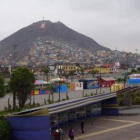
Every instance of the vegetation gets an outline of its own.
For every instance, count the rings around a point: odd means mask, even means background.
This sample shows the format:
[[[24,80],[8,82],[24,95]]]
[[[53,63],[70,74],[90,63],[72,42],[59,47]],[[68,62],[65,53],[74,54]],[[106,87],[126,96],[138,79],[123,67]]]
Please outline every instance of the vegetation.
[[[69,71],[69,76],[71,76],[71,82],[73,78],[73,76],[75,72],[76,71],[73,70]]]
[[[83,74],[84,76],[84,71],[85,71],[84,67],[81,67],[80,65],[79,70],[82,76]]]
[[[4,97],[5,93],[5,90],[4,79],[3,75],[0,73],[0,98]]]
[[[66,94],[66,100],[69,100],[70,99],[68,95],[68,91]]]
[[[100,72],[97,70],[92,69],[91,72],[91,73],[93,76],[94,79],[94,75]]]
[[[119,98],[118,99],[119,106],[124,106],[124,98],[121,97]]]
[[[3,140],[10,140],[11,138],[11,129],[7,119],[4,117],[0,117],[0,139]]]
[[[48,81],[48,74],[50,70],[50,68],[48,67],[43,67],[42,70],[46,75],[47,83]]]
[[[131,73],[135,73],[138,72],[134,69],[132,69]]]
[[[34,84],[35,78],[33,72],[31,72],[28,68],[22,67],[18,67],[18,68],[12,71],[11,78],[9,82],[9,86],[11,91],[16,94],[19,103],[19,107],[20,109],[24,107],[25,102],[26,102],[30,95],[30,93],[33,89],[34,88]]]
[[[138,73],[140,73],[140,67],[138,67],[137,70]]]
[[[130,97],[132,100],[132,104],[135,105],[140,105],[140,96],[139,91],[135,91],[130,93],[131,95],[131,97]],[[124,106],[124,93],[122,93],[118,95],[118,100],[119,106]]]
[[[54,98],[55,86],[54,88],[53,84],[50,84],[49,88],[50,92],[49,97],[49,102],[53,102],[52,103],[54,102]],[[50,94],[52,97],[52,101],[50,101]]]
[[[69,78],[70,74],[68,73],[69,74],[66,73],[61,76],[64,76],[67,80]]]
[[[125,83],[124,82],[126,83],[127,82],[127,78],[118,78],[117,81],[119,83],[123,83],[121,82]]]
[[[132,101],[133,105],[139,105],[140,103],[140,97],[136,96],[135,96]]]

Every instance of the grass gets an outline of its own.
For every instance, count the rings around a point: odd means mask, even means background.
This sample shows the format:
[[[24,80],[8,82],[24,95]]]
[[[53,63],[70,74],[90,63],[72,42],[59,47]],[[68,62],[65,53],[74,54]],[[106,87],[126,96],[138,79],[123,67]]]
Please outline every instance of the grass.
[[[8,114],[9,113],[5,111],[1,111],[0,114],[0,116],[3,116]]]
[[[0,116],[5,116],[5,115],[17,112],[19,112],[19,110],[13,110],[9,111],[0,111]]]

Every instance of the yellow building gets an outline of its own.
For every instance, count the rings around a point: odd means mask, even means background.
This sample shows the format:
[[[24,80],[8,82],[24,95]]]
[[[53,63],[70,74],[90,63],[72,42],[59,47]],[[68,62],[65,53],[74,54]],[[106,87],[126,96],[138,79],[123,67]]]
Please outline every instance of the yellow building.
[[[96,70],[100,73],[110,73],[110,68],[94,68],[94,70]]]
[[[111,92],[115,92],[123,89],[123,84],[119,83],[120,84],[115,84],[111,85]]]
[[[61,67],[61,71],[62,69],[64,73],[69,73],[69,71],[76,71],[77,69],[76,64],[60,64],[62,65],[57,67]]]

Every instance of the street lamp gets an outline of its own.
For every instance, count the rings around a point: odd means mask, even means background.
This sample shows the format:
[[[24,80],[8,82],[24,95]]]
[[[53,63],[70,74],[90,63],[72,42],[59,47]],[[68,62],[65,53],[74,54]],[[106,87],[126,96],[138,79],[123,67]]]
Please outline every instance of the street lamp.
[[[125,84],[127,77],[127,71],[125,71],[124,74],[124,87],[125,89]]]
[[[15,50],[17,46],[18,45],[13,45],[14,49],[14,67],[15,65]]]
[[[100,70],[100,95],[101,93],[101,68]]]
[[[61,76],[61,66],[58,67],[59,71],[58,70],[59,74],[59,79],[60,77],[61,78],[60,74]],[[60,103],[60,78],[59,81],[58,80],[59,84],[59,101]]]
[[[13,109],[15,109],[16,105],[16,95],[14,91],[13,93]],[[14,49],[14,54],[13,63],[13,67],[15,67],[15,50],[17,46],[18,45],[13,45]]]

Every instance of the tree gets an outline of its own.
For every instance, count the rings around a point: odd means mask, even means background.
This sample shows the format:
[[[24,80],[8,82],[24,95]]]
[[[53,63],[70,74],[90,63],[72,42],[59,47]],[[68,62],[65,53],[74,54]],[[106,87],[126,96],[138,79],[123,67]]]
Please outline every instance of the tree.
[[[71,76],[71,82],[73,77],[73,76],[75,72],[74,70],[70,70],[69,72],[69,76]]]
[[[131,69],[133,70],[130,72],[135,73],[138,72],[134,69]]]
[[[3,75],[0,73],[0,98],[4,97],[5,93],[5,90],[4,79]]]
[[[29,97],[30,96],[30,92],[33,90],[34,86],[35,76],[34,78],[34,73],[29,70],[28,68],[22,67],[18,67],[18,68],[12,71],[11,77],[9,82],[9,86],[12,92],[15,93],[16,93],[17,98],[19,103],[19,108],[23,108],[25,103]]]
[[[0,139],[3,140],[10,140],[12,135],[12,131],[11,130],[10,125],[6,117],[2,117],[1,115],[0,122]]]
[[[55,90],[55,86],[54,88],[53,83],[52,85],[51,83],[49,87],[50,93],[52,96],[52,102],[54,102],[54,95],[53,97]],[[49,101],[50,99],[50,94],[49,96]]]
[[[50,70],[50,68],[48,67],[43,67],[42,70],[46,75],[47,83],[48,81],[48,74]]]
[[[93,76],[94,79],[94,75],[100,72],[97,71],[99,70],[95,70],[93,69],[92,68],[91,73]]]
[[[118,82],[120,83],[122,80],[121,78],[118,78],[117,81]]]
[[[137,70],[138,73],[140,73],[140,67],[138,67]]]
[[[81,67],[80,65],[79,70],[81,73],[81,75],[84,75],[84,71],[85,71],[84,67]]]
[[[69,78],[70,74],[69,73],[65,73],[61,76],[64,76],[67,80]]]

